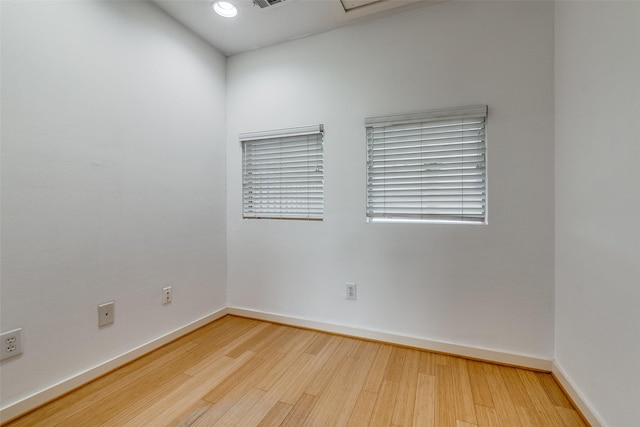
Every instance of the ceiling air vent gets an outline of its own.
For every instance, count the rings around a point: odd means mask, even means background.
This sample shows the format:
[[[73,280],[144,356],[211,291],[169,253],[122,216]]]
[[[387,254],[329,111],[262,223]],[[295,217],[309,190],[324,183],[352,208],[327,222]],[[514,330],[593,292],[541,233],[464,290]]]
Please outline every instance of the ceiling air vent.
[[[253,0],[254,5],[258,5],[261,8],[266,8],[282,2],[285,0]]]

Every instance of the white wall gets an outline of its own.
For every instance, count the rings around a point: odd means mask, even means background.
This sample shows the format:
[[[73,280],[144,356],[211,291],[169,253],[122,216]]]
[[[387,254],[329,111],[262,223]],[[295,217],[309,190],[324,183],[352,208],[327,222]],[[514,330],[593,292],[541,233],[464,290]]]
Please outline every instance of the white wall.
[[[0,329],[25,328],[25,355],[1,363],[0,399],[3,407],[172,331],[227,305],[225,282],[231,306],[552,359],[607,425],[632,425],[638,418],[640,340],[639,199],[637,193],[639,147],[634,126],[640,106],[639,3],[555,3],[549,3],[466,2],[446,3],[228,58],[228,120],[225,128],[225,59],[152,5],[135,2],[1,2],[2,10],[2,212]],[[476,104],[489,104],[489,224],[485,226],[370,224],[365,223],[365,148],[363,120],[365,116]],[[247,221],[241,219],[241,165],[237,133],[321,122],[325,124],[325,222]],[[116,324],[100,330],[96,326],[96,303],[116,299]],[[344,282],[358,282],[358,302],[344,300]],[[161,306],[159,288],[174,285],[174,304]],[[555,122],[555,223],[554,218],[554,118]]]
[[[555,89],[556,93],[556,308],[555,349],[557,362],[588,402],[595,408],[607,426],[636,426],[640,417],[640,262],[640,166],[640,141],[637,128],[640,112],[640,2],[558,2],[555,7],[556,69]]]
[[[1,362],[1,399],[3,407],[128,351],[226,306],[225,107],[225,58],[151,4],[142,2],[2,2],[2,250],[1,329],[24,328],[24,355]],[[117,321],[111,326],[98,330],[96,304],[115,299]],[[174,303],[161,305],[161,287],[174,286]]]
[[[228,285],[230,306],[551,359],[553,354],[554,207],[553,200],[553,5],[545,2],[464,2],[445,3],[228,58],[228,137]],[[487,103],[489,107],[488,127],[489,225],[368,224],[365,220],[365,116]],[[323,222],[243,220],[241,209],[241,150],[237,133],[311,124],[325,123],[325,218]],[[345,301],[345,281],[358,283],[358,301]]]

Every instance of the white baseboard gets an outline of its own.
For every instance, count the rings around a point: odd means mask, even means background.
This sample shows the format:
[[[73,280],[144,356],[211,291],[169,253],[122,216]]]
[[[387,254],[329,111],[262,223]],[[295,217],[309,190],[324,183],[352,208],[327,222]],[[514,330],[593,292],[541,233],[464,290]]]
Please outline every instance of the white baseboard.
[[[552,361],[545,359],[522,355],[502,352],[474,347],[424,339],[405,335],[395,334],[316,321],[300,318],[240,308],[228,307],[228,314],[235,315],[293,326],[359,338],[395,344],[432,351],[456,355],[468,358],[550,372],[552,368]]]
[[[585,417],[592,427],[602,427],[606,425],[604,423],[597,414],[587,402],[561,367],[560,367],[554,359],[552,366],[552,372],[556,379],[562,386],[565,392],[569,395],[573,402],[578,408],[584,417]]]
[[[600,418],[575,387],[561,368],[555,361],[523,355],[502,352],[408,336],[352,327],[288,316],[246,309],[229,307],[228,314],[283,324],[298,327],[388,343],[455,355],[469,358],[549,372],[553,373],[573,402],[592,427],[604,427],[605,425]]]
[[[70,391],[103,375],[110,371],[136,359],[194,330],[226,315],[228,311],[226,307],[171,332],[119,356],[36,393],[24,399],[0,409],[0,423],[6,422]]]
[[[456,355],[468,358],[550,372],[554,375],[590,424],[594,427],[603,427],[604,425],[561,368],[555,361],[523,355],[503,352],[431,340],[415,337],[347,326],[240,308],[226,307],[201,318],[191,323],[119,356],[36,393],[24,399],[0,409],[0,424],[8,421],[99,377],[194,330],[228,314],[343,335]]]

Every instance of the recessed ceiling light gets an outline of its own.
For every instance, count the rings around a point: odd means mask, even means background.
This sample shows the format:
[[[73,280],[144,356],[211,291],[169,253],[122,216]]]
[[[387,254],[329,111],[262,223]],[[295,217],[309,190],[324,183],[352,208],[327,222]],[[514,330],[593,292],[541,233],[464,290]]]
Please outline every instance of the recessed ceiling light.
[[[237,8],[232,4],[228,2],[224,1],[214,1],[212,4],[213,9],[218,15],[229,18],[235,17],[237,14]]]

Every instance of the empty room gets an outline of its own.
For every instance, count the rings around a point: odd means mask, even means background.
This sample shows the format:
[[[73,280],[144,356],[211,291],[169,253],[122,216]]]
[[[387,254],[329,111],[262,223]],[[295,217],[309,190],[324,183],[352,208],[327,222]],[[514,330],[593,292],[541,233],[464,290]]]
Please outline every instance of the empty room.
[[[4,426],[214,426],[578,426],[632,427],[640,425],[640,143],[636,127],[640,116],[640,1],[274,0],[39,1],[1,0],[0,235],[0,422]]]

